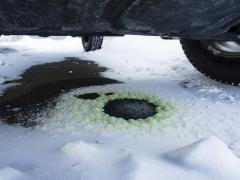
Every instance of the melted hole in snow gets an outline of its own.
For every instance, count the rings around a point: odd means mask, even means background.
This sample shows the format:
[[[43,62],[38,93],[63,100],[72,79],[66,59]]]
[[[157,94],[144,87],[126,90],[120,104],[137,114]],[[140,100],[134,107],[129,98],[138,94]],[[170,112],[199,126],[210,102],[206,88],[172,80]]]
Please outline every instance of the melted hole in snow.
[[[86,93],[88,94],[77,95],[76,97],[80,99],[87,100],[93,100],[98,98],[101,96],[97,93]]]
[[[118,118],[122,118],[128,120],[132,119],[136,120],[141,119],[145,119],[149,117],[154,116],[156,113],[156,107],[154,104],[150,103],[145,100],[129,99],[118,99],[110,101],[105,105],[104,109],[105,113]]]
[[[114,93],[113,92],[110,92],[105,94],[107,96],[114,95]]]

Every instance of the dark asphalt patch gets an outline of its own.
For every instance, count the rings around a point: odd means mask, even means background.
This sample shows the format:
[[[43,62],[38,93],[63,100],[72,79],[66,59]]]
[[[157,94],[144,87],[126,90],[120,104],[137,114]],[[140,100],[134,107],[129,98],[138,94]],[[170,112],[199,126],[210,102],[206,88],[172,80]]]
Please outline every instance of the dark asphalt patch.
[[[109,115],[118,118],[122,118],[126,120],[134,119],[135,120],[142,120],[155,115],[157,113],[156,111],[156,107],[154,104],[150,103],[145,100],[129,99],[117,99],[115,100],[109,101],[104,107],[104,112]]]
[[[55,106],[56,98],[63,93],[75,88],[92,86],[116,83],[120,83],[118,81],[106,78],[101,76],[101,73],[108,69],[104,67],[100,67],[92,61],[82,61],[81,59],[68,57],[63,62],[50,63],[34,66],[27,70],[22,75],[22,79],[13,81],[7,83],[17,83],[19,84],[6,90],[0,98],[0,119],[10,124],[18,124],[27,127],[34,126],[39,123],[34,120],[40,113],[50,107]]]

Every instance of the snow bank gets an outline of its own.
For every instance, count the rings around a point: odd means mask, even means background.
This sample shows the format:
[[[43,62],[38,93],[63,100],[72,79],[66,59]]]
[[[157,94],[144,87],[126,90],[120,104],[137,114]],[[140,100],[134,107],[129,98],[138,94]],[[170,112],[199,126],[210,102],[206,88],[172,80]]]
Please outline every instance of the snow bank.
[[[240,161],[222,141],[213,136],[206,139],[201,140],[195,143],[188,146],[169,153],[168,153],[167,157],[172,160],[184,166],[189,169],[197,169],[203,172],[209,173],[213,176],[219,176],[223,179],[240,179]]]
[[[87,143],[83,141],[78,141],[80,142],[76,142],[68,143],[62,147],[61,151],[64,155],[69,157],[75,161],[80,162],[91,162],[95,160],[100,153],[100,150],[93,144]]]
[[[23,173],[11,167],[6,167],[2,169],[0,169],[0,180],[26,180],[27,178]]]
[[[164,155],[159,158],[155,158],[150,156],[140,155],[136,152],[132,153],[119,153],[119,151],[113,151],[105,146],[103,145],[94,144],[81,141],[66,144],[66,145],[60,150],[76,164],[72,167],[79,172],[81,172],[81,176],[85,179],[91,179],[96,180],[100,177],[104,177],[104,179],[145,180],[151,179],[164,180],[176,180],[180,179],[189,180],[213,180],[236,180],[240,179],[240,161],[223,142],[215,137],[210,137],[187,146]]]
[[[149,158],[137,157],[139,158],[133,158],[133,162],[129,163],[132,164],[132,165],[128,172],[121,178],[119,179],[130,180],[180,180],[178,179],[185,180],[209,180],[209,178],[205,175],[207,174],[200,173],[196,171],[189,172],[182,168],[170,163],[162,159],[158,160]]]
[[[129,169],[125,175],[123,179],[132,180],[144,180],[151,179],[166,180],[191,179],[198,180],[196,179],[203,180],[213,179],[220,180],[236,180],[240,179],[240,161],[223,142],[215,137],[211,137],[202,140],[182,148],[166,154],[166,158],[154,159],[143,157],[134,157],[130,159],[127,163],[131,165]]]

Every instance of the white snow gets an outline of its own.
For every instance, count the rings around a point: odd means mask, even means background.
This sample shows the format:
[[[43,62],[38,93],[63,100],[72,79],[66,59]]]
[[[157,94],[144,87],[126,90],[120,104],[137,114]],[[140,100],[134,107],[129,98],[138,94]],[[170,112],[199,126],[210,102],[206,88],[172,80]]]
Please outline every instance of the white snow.
[[[25,36],[21,37],[5,37],[1,38],[0,57],[0,92],[15,84],[2,85],[6,81],[18,79],[25,70],[34,65],[50,62],[58,62],[64,60],[64,57],[77,57],[84,60],[91,60],[110,69],[102,75],[124,82],[124,84],[76,89],[60,97],[57,106],[49,111],[50,115],[44,118],[44,124],[34,129],[27,129],[4,124],[0,124],[0,179],[7,180],[29,179],[44,180],[71,180],[78,179],[97,180],[101,179],[108,180],[146,180],[150,179],[169,180],[240,180],[240,174],[240,125],[239,121],[240,113],[240,88],[224,85],[204,77],[190,65],[182,51],[178,41],[164,41],[157,37],[130,36],[114,38],[105,38],[103,50],[87,53],[83,52],[80,38],[65,37],[58,41],[53,38],[39,38]],[[70,100],[74,95],[80,92],[109,91],[115,91],[125,89],[144,92],[159,97],[173,104],[175,108],[175,114],[168,119],[143,129],[130,127],[125,129],[120,127],[114,129],[99,125],[98,127],[81,125],[84,116],[78,108],[78,103]],[[2,48],[8,51],[1,53]],[[73,73],[70,69],[69,73]]]
[[[240,176],[240,170],[239,172],[240,164],[240,159],[236,157],[226,145],[221,141],[213,136],[206,139],[201,140],[195,143],[180,149],[176,150],[173,152],[168,153],[167,157],[172,160],[173,160],[189,169],[196,169],[202,172],[206,172],[211,173],[211,176],[220,179],[238,179]]]
[[[74,166],[75,170],[82,171],[85,169],[92,168],[84,172],[84,179],[97,179],[97,177],[107,177],[107,179],[143,180],[152,179],[164,180],[165,179],[197,179],[201,180],[214,179],[223,179],[234,180],[240,178],[240,174],[239,170],[240,166],[240,161],[222,141],[213,136],[199,141],[190,145],[161,156],[158,158],[146,157],[129,153],[123,154],[116,153],[115,155],[110,151],[104,151],[103,148],[96,144],[88,143],[82,141],[69,143],[64,146],[61,151],[66,156],[70,157],[75,164]],[[113,178],[111,172],[106,173],[105,170],[113,170],[114,164],[118,168],[117,171],[120,171],[120,176]],[[111,159],[111,163],[107,162]]]
[[[129,170],[122,179],[133,180],[141,180],[152,179],[163,180],[168,179],[175,180],[179,179],[190,180],[192,179],[197,180],[208,180],[209,178],[203,174],[195,171],[189,171],[169,163],[161,159],[161,160],[142,158],[136,158],[131,160],[133,161],[129,163],[131,164],[135,164],[133,166],[129,168]]]
[[[61,150],[61,151],[64,155],[68,156],[74,160],[74,161],[78,161],[87,163],[91,161],[95,161],[98,157],[100,152],[99,151],[94,145],[86,143],[87,142],[80,141],[79,142],[71,143],[66,144]]]
[[[26,180],[27,178],[27,176],[26,176],[21,172],[11,167],[6,167],[2,169],[0,169],[0,180]]]

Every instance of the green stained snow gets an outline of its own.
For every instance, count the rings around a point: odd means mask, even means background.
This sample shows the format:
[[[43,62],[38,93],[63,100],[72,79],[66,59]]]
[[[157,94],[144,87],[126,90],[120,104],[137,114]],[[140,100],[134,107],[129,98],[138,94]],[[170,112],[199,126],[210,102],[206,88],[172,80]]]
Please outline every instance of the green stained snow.
[[[141,92],[129,90],[111,91],[112,95],[107,95],[108,91],[100,90],[93,93],[97,93],[101,96],[93,100],[86,100],[77,98],[77,96],[87,93],[92,93],[92,92],[82,91],[76,92],[66,96],[58,102],[56,107],[51,113],[51,122],[44,125],[49,127],[60,126],[64,128],[71,128],[78,124],[88,129],[91,129],[96,131],[117,130],[125,130],[130,131],[136,128],[143,130],[149,131],[152,127],[157,125],[160,126],[165,120],[173,115],[175,110],[174,106],[170,102],[166,102],[160,98],[156,96],[151,95]],[[132,120],[134,119],[126,120],[121,118],[117,118],[109,115],[104,112],[104,107],[109,101],[118,99],[127,99],[144,100],[155,105],[156,107],[156,114],[153,116],[146,119]]]
[[[152,125],[159,122],[164,120],[171,116],[173,114],[174,110],[173,106],[169,103],[165,102],[159,98],[155,96],[146,94],[144,93],[133,91],[118,91],[120,92],[115,92],[111,95],[107,95],[106,96],[104,92],[99,92],[100,96],[100,97],[94,100],[79,100],[79,114],[78,112],[79,118],[79,122],[81,122],[86,125],[91,122],[94,123],[100,123],[106,126],[111,127],[111,126],[115,127],[124,125],[133,126],[143,127],[147,124]],[[153,116],[146,119],[138,120],[132,120],[134,119],[127,120],[110,116],[104,112],[104,107],[108,102],[112,100],[116,100],[117,99],[130,99],[145,100],[150,103],[156,105],[156,114]],[[90,109],[92,110],[88,113],[84,113],[86,117],[82,118],[82,110],[88,110],[86,109]]]

